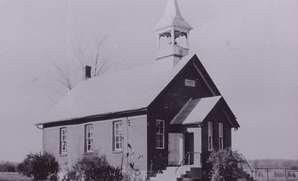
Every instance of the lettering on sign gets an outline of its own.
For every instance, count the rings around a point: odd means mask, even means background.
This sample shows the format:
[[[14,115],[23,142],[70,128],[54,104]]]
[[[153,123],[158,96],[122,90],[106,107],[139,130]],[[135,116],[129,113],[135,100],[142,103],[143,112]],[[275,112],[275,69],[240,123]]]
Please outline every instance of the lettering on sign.
[[[195,81],[193,80],[185,79],[185,86],[191,87],[195,87]]]

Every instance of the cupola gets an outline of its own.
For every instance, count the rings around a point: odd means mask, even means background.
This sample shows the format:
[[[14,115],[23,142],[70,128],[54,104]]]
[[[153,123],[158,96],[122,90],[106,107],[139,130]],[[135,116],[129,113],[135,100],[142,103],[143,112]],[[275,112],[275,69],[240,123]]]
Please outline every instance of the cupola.
[[[157,55],[156,62],[157,66],[172,68],[177,64],[182,57],[188,55],[189,47],[188,36],[189,32],[192,28],[184,19],[181,15],[178,5],[177,0],[168,0],[165,12],[161,20],[157,24],[154,28],[157,36]]]

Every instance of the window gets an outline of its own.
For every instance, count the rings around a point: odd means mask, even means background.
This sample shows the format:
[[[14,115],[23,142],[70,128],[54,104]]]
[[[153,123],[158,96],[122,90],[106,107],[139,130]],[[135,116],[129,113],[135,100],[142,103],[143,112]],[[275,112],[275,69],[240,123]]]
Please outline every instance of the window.
[[[219,123],[219,148],[220,150],[223,149],[223,123]]]
[[[116,151],[121,151],[123,146],[122,128],[122,122],[120,121],[116,121],[115,123],[114,121],[113,130],[113,150]]]
[[[164,149],[164,127],[165,129],[164,124],[164,120],[156,120],[156,148],[159,149]]]
[[[92,152],[93,150],[93,125],[86,125],[85,128],[85,152]]]
[[[208,150],[211,151],[213,150],[213,126],[212,122],[208,122]]]
[[[61,128],[60,131],[60,154],[67,154],[67,128]]]

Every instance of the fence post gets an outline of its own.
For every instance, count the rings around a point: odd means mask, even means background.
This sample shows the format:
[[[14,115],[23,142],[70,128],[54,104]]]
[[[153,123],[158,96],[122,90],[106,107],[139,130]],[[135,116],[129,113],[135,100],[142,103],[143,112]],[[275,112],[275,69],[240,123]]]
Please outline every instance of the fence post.
[[[269,181],[269,172],[268,174],[269,169],[267,167],[267,181]]]

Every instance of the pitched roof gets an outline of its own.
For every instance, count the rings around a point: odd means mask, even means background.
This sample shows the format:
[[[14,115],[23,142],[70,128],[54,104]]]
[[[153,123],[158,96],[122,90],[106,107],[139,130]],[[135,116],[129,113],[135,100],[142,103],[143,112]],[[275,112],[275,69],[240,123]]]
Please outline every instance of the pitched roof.
[[[227,117],[229,121],[234,128],[239,128],[240,126],[236,120],[235,116],[227,104],[222,96],[216,96],[212,97],[207,97],[203,98],[191,99],[188,102],[181,110],[173,119],[170,124],[179,124],[186,125],[197,124],[202,123],[212,110],[219,104],[220,104],[222,109],[223,109],[224,113]]]
[[[192,29],[192,28],[189,23],[185,21],[181,14],[176,0],[168,0],[166,8],[164,15],[154,28],[156,30],[157,30],[168,27],[169,26],[177,26],[188,29],[188,30]]]
[[[153,65],[132,69],[111,74],[102,75],[102,76],[89,79],[86,81],[82,81],[74,88],[60,101],[48,112],[42,117],[41,122],[36,125],[42,125],[47,123],[77,119],[95,115],[115,113],[116,112],[131,110],[135,110],[147,107],[177,74],[185,65],[190,59],[189,57],[184,57],[173,69],[162,71],[157,71]]]
[[[192,99],[188,102],[171,122],[171,124],[183,124],[183,125],[200,123],[204,120],[214,107],[217,103],[220,100],[221,96],[214,96],[216,97],[211,97],[195,99]]]

